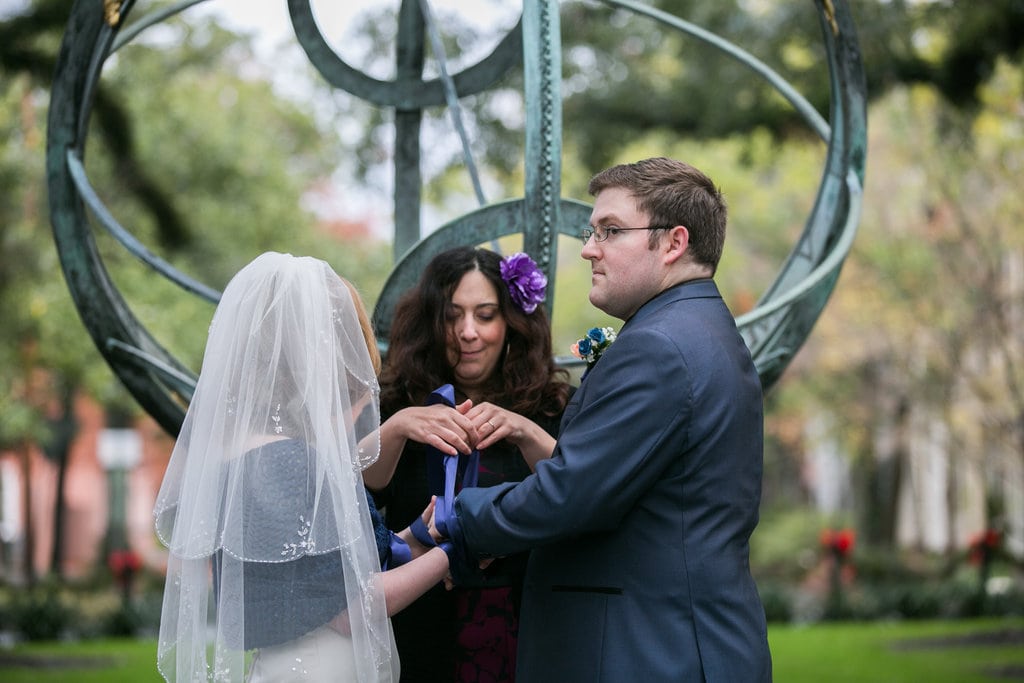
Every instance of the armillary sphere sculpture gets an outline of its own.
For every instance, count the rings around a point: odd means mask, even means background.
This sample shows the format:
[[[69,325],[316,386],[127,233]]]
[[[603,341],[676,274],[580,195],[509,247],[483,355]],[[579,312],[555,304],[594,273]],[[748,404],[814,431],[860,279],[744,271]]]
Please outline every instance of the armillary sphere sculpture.
[[[534,257],[551,282],[546,306],[552,311],[558,234],[575,235],[589,217],[590,205],[561,197],[561,50],[558,1],[524,0],[521,19],[485,59],[459,73],[449,75],[428,0],[403,0],[399,14],[397,78],[390,81],[375,80],[347,64],[328,45],[315,22],[309,0],[287,0],[296,37],[312,63],[330,84],[396,113],[395,206],[394,267],[379,297],[374,316],[379,333],[386,339],[394,303],[435,253],[452,246],[479,243],[522,232],[524,249]],[[195,385],[196,374],[170,355],[134,316],[108,275],[91,231],[88,214],[144,263],[195,295],[217,302],[219,292],[178,272],[140,243],[106,208],[90,184],[83,165],[93,97],[106,60],[141,31],[201,1],[187,0],[128,22],[133,0],[76,0],[67,26],[52,89],[48,127],[47,162],[52,225],[64,273],[78,310],[100,352],[137,401],[171,434],[177,433]],[[737,46],[678,17],[631,0],[599,0],[604,5],[629,11],[725,52],[768,81],[827,144],[827,157],[813,209],[781,270],[754,309],[737,319],[766,389],[775,382],[805,340],[831,294],[858,227],[866,149],[866,87],[854,28],[847,0],[812,0],[819,17],[831,81],[830,120],[826,122],[806,100],[768,67]],[[515,66],[523,68],[527,119],[525,135],[525,186],[522,198],[488,204],[484,201],[471,157],[465,157],[481,206],[420,239],[420,114],[426,107],[447,105],[468,151],[458,112],[460,97],[483,91]],[[440,63],[441,78],[423,81],[422,68],[427,39]]]

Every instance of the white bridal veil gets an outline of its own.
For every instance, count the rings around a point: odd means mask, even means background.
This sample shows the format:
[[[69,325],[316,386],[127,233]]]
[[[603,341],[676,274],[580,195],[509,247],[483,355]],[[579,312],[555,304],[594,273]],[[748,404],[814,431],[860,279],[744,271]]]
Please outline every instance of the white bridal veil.
[[[325,261],[266,252],[240,271],[229,283],[214,315],[200,375],[153,511],[157,533],[170,552],[159,639],[158,667],[168,681],[243,681],[253,649],[286,645],[340,615],[341,631],[350,630],[358,681],[391,681],[398,667],[378,575],[380,567],[361,471],[379,457],[379,388],[350,290]]]

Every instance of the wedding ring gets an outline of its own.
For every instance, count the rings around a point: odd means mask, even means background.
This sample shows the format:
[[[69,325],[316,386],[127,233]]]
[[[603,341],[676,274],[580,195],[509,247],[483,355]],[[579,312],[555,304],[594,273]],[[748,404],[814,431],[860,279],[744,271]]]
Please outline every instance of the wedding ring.
[[[491,426],[492,430],[492,431],[496,430],[496,426],[489,420],[485,421]]]

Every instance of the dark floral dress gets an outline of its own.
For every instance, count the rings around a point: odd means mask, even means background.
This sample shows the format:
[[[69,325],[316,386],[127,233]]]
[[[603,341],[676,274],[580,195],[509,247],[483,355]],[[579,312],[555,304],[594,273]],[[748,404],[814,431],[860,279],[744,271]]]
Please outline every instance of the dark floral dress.
[[[392,619],[401,665],[401,682],[406,683],[452,683],[506,683],[514,680],[520,599],[528,552],[495,560],[485,571],[477,583],[448,591],[438,585]],[[388,528],[397,531],[403,529],[422,513],[430,499],[425,445],[409,441],[406,445],[389,486],[375,494],[377,504],[383,509]],[[481,452],[478,485],[484,487],[523,480],[531,473],[517,447],[503,441]],[[556,437],[561,415],[551,416],[527,416],[552,436]],[[402,407],[382,406],[382,419],[387,418]]]

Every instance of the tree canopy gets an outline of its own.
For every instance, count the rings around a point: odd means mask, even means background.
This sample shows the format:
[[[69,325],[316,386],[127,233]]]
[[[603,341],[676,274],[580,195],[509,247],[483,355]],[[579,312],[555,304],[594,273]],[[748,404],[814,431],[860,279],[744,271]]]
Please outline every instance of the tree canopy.
[[[833,433],[872,473],[864,497],[885,489],[874,462],[890,455],[883,430],[907,428],[912,414],[942,417],[953,452],[977,463],[1005,450],[1024,458],[1024,360],[1021,356],[1022,208],[1016,181],[1020,174],[1024,5],[1019,0],[955,1],[852,0],[871,99],[867,183],[861,233],[835,293],[810,341],[769,401],[769,459],[790,476],[803,448],[809,415],[830,412]],[[387,246],[370,239],[340,240],[308,208],[309,195],[345,170],[354,187],[384,185],[393,142],[393,114],[322,89],[303,102],[280,94],[247,38],[209,21],[189,14],[126,46],[105,70],[93,117],[87,170],[101,195],[121,221],[183,271],[218,288],[257,252],[268,249],[321,254],[373,298],[391,265]],[[563,195],[584,200],[587,177],[608,164],[656,154],[684,157],[709,170],[730,200],[730,237],[718,277],[735,313],[747,311],[776,272],[812,203],[825,149],[788,104],[729,57],[647,20],[596,2],[564,2],[562,6],[564,122]],[[71,0],[37,0],[0,19],[0,368],[0,443],[37,436],[48,408],[33,392],[39,367],[111,401],[123,400],[73,310],[50,237],[43,159],[47,89]],[[821,31],[812,3],[739,0],[659,0],[650,3],[720,35],[766,62],[827,116],[829,80],[822,63]],[[141,266],[97,227],[98,246],[138,317],[185,362],[197,369],[212,306],[189,297]],[[521,73],[512,72],[493,91],[463,100],[473,148],[492,200],[521,195],[523,182]],[[450,133],[447,111],[425,111],[427,212],[447,219],[474,206],[458,145],[437,142]],[[559,273],[555,349],[563,349],[587,327],[607,322],[584,304],[587,283]],[[394,61],[392,8],[372,6],[357,31],[363,66],[385,74]],[[464,64],[508,25],[487,34],[470,31],[456,13],[438,15],[452,65]],[[580,259],[563,248],[565,266]],[[782,474],[772,480],[789,494]],[[891,523],[877,538],[891,540]]]

